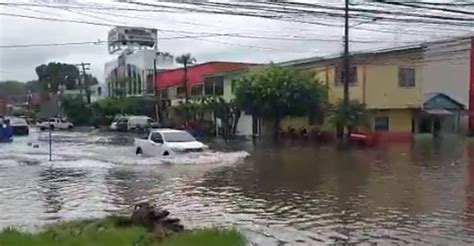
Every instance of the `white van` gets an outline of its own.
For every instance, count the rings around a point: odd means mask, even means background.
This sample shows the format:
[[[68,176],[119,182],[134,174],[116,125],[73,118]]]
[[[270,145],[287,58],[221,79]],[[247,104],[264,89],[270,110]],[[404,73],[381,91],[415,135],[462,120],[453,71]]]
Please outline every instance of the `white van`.
[[[140,130],[146,129],[150,127],[152,127],[156,124],[154,120],[151,118],[147,116],[129,116],[128,119],[128,130]]]

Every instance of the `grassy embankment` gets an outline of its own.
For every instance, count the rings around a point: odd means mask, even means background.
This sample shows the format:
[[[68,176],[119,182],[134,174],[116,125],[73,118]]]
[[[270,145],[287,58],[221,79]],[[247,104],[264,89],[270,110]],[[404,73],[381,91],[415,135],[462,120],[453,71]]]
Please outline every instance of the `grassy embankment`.
[[[66,245],[71,246],[238,246],[245,245],[245,238],[238,232],[233,230],[211,229],[196,230],[173,235],[161,241],[154,238],[153,234],[148,232],[143,228],[130,226],[125,222],[129,218],[114,216],[110,216],[103,219],[97,220],[83,220],[59,223],[49,226],[38,232],[33,234],[9,228],[0,232],[0,246],[62,246]]]

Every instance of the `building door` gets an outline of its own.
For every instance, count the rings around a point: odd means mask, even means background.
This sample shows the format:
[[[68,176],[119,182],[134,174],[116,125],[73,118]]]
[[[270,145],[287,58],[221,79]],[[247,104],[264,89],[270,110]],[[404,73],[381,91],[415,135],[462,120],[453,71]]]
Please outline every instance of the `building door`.
[[[440,136],[439,135],[439,134],[441,130],[441,118],[439,117],[435,117],[433,120],[433,132],[432,132],[434,137]]]
[[[432,131],[432,121],[431,119],[427,117],[424,117],[420,119],[419,128],[419,133],[431,133]]]

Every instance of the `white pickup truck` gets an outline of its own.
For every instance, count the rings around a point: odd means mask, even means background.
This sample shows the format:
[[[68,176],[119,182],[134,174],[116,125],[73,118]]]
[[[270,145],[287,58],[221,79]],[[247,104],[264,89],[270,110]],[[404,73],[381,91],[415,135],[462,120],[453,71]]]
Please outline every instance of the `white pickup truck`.
[[[136,138],[134,142],[135,144],[135,154],[142,154],[152,156],[169,156],[182,153],[199,152],[209,148],[208,146],[196,140],[192,135],[185,131],[170,129],[158,129],[150,131],[147,137],[143,138]]]
[[[42,122],[37,125],[40,129],[41,130],[45,130],[50,128],[53,129],[71,129],[74,127],[72,123],[67,121],[63,119],[57,118],[51,118],[47,121]]]

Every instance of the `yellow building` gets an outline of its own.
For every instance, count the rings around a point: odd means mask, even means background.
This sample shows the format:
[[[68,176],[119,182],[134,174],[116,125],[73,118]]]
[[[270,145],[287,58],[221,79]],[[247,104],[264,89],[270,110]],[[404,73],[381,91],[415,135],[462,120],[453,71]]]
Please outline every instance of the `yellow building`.
[[[416,116],[422,103],[423,97],[421,86],[421,70],[423,55],[423,48],[419,46],[373,52],[356,54],[351,57],[351,65],[350,98],[365,103],[371,112],[371,130],[381,132],[385,136],[394,139],[409,139],[415,130]],[[332,104],[336,103],[343,98],[342,65],[342,57],[321,58],[301,60],[282,64],[304,69],[310,69],[315,71],[315,76],[328,87],[328,101]],[[292,121],[287,119],[286,124]]]

